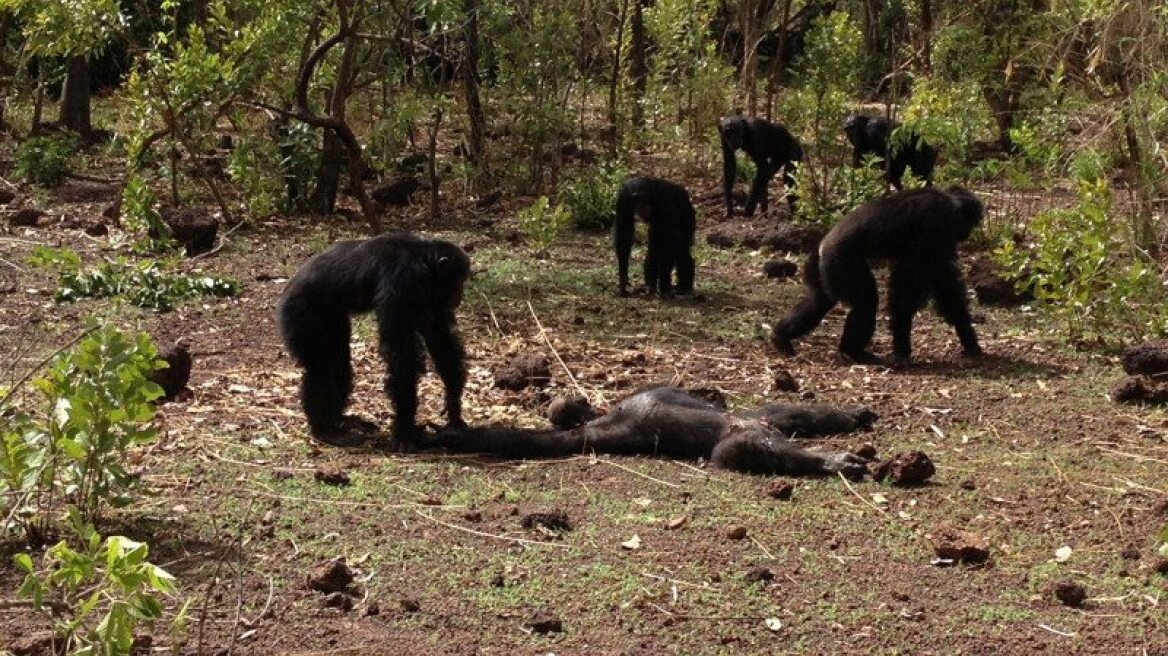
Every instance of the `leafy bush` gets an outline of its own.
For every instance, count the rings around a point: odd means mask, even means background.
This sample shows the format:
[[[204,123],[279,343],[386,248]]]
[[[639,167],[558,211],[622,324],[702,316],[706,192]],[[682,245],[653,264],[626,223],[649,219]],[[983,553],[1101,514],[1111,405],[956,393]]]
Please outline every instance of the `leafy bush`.
[[[163,365],[147,335],[127,336],[111,326],[95,330],[71,350],[55,359],[44,377],[33,382],[45,401],[46,417],[42,421],[23,414],[3,427],[0,465],[0,498],[24,503],[13,514],[31,540],[39,539],[62,503],[71,504],[84,522],[96,522],[106,505],[123,506],[130,502],[129,492],[138,484],[135,477],[126,469],[127,453],[131,448],[154,440],[156,433],[150,423],[155,413],[151,402],[163,394],[161,388],[149,379],[153,371]]]
[[[883,170],[874,156],[869,156],[863,167],[837,167],[825,169],[821,178],[814,175],[809,167],[798,166],[795,177],[795,189],[798,199],[795,217],[801,221],[829,228],[845,215],[867,201],[882,196],[887,188]]]
[[[70,170],[70,159],[77,149],[77,136],[71,133],[30,137],[21,142],[15,151],[15,171],[18,176],[28,182],[48,187],[55,187],[62,183]]]
[[[84,298],[122,297],[136,306],[164,312],[173,309],[179,302],[204,296],[229,297],[238,293],[239,285],[232,279],[200,274],[167,273],[162,262],[154,260],[133,262],[121,257],[103,262],[95,267],[82,270],[80,259],[74,251],[37,247],[29,261],[36,266],[54,266],[60,269],[58,287],[54,294],[55,299],[62,302],[72,302]]]
[[[231,151],[226,168],[228,175],[232,182],[240,191],[242,199],[249,213],[254,217],[266,217],[276,213],[280,207],[283,189],[281,177],[281,158],[278,146],[269,139],[258,139],[248,135],[240,135]]]
[[[148,545],[119,536],[104,538],[76,512],[70,512],[71,524],[81,550],[76,550],[63,540],[46,550],[40,568],[28,553],[19,553],[14,558],[16,566],[26,574],[18,595],[30,600],[36,610],[51,610],[56,635],[63,643],[64,653],[79,655],[130,655],[134,649],[134,630],[143,623],[151,624],[163,617],[164,611],[159,595],[171,596],[176,593],[174,576],[148,561]],[[180,631],[185,623],[186,609],[184,605],[172,623],[172,632]]]
[[[147,235],[158,235],[158,238],[148,237],[144,247],[149,250],[166,250],[173,242],[170,228],[162,218],[157,208],[158,204],[156,195],[146,182],[138,175],[130,174],[123,189],[121,208],[122,222],[129,228]]]
[[[571,214],[561,205],[557,205],[554,209],[550,209],[550,204],[547,196],[541,196],[529,207],[519,211],[518,216],[519,229],[531,246],[539,253],[545,253],[558,236],[567,228],[571,220]]]
[[[1060,323],[1071,341],[1111,345],[1168,333],[1168,307],[1157,267],[1143,253],[1131,247],[1131,236],[1115,230],[1119,223],[1112,209],[1112,193],[1104,173],[1105,167],[1097,153],[1086,151],[1076,156],[1075,170],[1078,204],[1070,209],[1051,209],[1038,213],[1030,222],[1029,229],[1035,236],[1034,242],[1022,248],[1011,239],[1005,240],[994,253],[998,261],[1012,273],[1019,287],[1032,290],[1040,310]]]
[[[615,218],[616,196],[620,186],[626,176],[626,169],[620,161],[610,161],[586,170],[582,176],[561,183],[559,190],[559,200],[570,214],[572,225],[579,229],[592,230],[606,230],[611,226]]]

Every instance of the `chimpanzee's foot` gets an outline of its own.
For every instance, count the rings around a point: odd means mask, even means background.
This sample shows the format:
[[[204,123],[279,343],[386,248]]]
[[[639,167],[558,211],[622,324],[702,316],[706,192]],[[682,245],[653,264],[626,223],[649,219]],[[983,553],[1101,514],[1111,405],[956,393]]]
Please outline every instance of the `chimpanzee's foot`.
[[[823,472],[827,474],[834,474],[839,473],[851,480],[861,480],[867,472],[868,461],[864,458],[855,454],[847,452],[825,454]]]
[[[841,351],[841,355],[846,358],[857,364],[866,365],[876,365],[883,364],[882,360],[877,356],[868,351],[857,351],[853,352]]]
[[[773,330],[770,341],[776,350],[782,355],[792,357],[796,354],[791,340],[777,330]]]

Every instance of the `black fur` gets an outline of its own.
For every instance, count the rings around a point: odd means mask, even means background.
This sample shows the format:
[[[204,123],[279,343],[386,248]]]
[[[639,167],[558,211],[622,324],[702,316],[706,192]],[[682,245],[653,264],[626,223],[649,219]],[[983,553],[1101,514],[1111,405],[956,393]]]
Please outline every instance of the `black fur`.
[[[905,365],[911,361],[911,328],[914,314],[932,297],[941,316],[954,327],[966,354],[975,355],[982,353],[971,322],[966,291],[957,263],[957,244],[966,239],[982,218],[984,208],[975,195],[957,186],[946,190],[926,189],[904,191],[871,201],[845,217],[825,237],[808,258],[804,270],[804,298],[773,328],[772,343],[784,354],[793,354],[792,340],[811,332],[834,305],[841,301],[850,306],[840,344],[840,352],[859,362],[874,360],[868,349],[875,330],[878,301],[877,285],[868,260],[887,259],[892,269],[888,284],[889,306],[895,363]]]
[[[898,190],[902,189],[902,180],[906,168],[911,169],[914,175],[924,180],[927,187],[932,185],[933,173],[937,159],[937,150],[914,133],[909,136],[909,142],[896,149],[889,159],[888,154],[888,144],[890,135],[898,125],[884,117],[875,117],[859,114],[852,114],[845,121],[844,130],[853,148],[853,167],[859,167],[865,155],[875,155],[883,159],[886,172],[886,179]]]
[[[634,176],[625,180],[618,193],[616,219],[614,225],[614,243],[618,266],[618,289],[621,296],[628,295],[628,265],[634,237],[636,215],[640,216],[648,225],[648,242],[644,265],[644,280],[649,293],[660,293],[664,298],[673,295],[672,272],[677,271],[677,289],[679,294],[692,294],[694,287],[694,261],[691,253],[696,229],[696,213],[685,188],[669,181],[650,177]]]
[[[811,451],[795,444],[791,438],[853,431],[870,426],[877,416],[866,408],[836,409],[827,406],[772,404],[750,413],[730,414],[677,388],[660,387],[638,392],[612,408],[609,413],[573,430],[528,431],[509,428],[455,429],[438,434],[435,443],[451,451],[484,453],[512,457],[554,457],[588,452],[653,455],[677,458],[709,458],[714,466],[756,474],[821,475],[840,472],[852,477],[863,476],[866,461],[852,454]]]
[[[279,306],[279,326],[286,348],[304,369],[300,398],[314,436],[326,441],[340,437],[344,408],[352,388],[353,373],[350,358],[350,315],[375,311],[379,326],[379,352],[388,365],[384,388],[395,409],[393,432],[396,439],[412,439],[416,430],[417,382],[424,369],[423,348],[428,351],[445,388],[445,411],[450,424],[461,425],[461,394],[466,380],[465,351],[456,330],[455,315],[470,268],[468,256],[455,244],[401,233],[382,235],[368,240],[339,242],[307,261],[288,284]]]
[[[719,125],[723,156],[723,185],[727,218],[733,217],[734,212],[732,194],[737,168],[735,152],[741,148],[756,164],[756,173],[745,210],[745,216],[752,216],[757,204],[765,213],[769,205],[767,188],[771,179],[781,168],[791,210],[795,211],[796,199],[793,192],[795,165],[803,159],[804,153],[799,141],[784,126],[753,117],[736,115],[722,118]]]

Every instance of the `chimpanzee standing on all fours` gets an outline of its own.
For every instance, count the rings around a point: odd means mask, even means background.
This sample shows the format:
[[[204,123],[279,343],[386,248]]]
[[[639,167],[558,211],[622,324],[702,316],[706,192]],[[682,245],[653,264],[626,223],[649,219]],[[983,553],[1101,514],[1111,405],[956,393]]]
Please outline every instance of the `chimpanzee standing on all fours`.
[[[677,294],[688,295],[693,293],[695,264],[691,252],[696,230],[696,212],[684,187],[662,179],[642,176],[634,176],[625,180],[618,193],[614,229],[614,243],[618,267],[618,294],[628,296],[628,265],[634,238],[636,217],[640,216],[648,226],[648,241],[644,265],[644,278],[648,293],[668,297],[673,295],[672,273],[677,271]]]

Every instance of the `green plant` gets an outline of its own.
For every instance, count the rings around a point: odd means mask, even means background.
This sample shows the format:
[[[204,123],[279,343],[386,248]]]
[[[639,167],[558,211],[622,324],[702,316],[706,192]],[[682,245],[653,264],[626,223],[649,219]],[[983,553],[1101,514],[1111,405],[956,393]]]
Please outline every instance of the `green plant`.
[[[1034,217],[1028,225],[1036,240],[1027,247],[1018,246],[1012,239],[1003,240],[994,256],[1012,275],[1020,288],[1033,291],[1038,308],[1061,324],[1069,339],[1076,342],[1087,341],[1110,345],[1168,332],[1168,312],[1165,308],[1165,293],[1155,266],[1144,254],[1131,246],[1132,237],[1114,229],[1119,223],[1112,210],[1112,191],[1106,178],[1103,159],[1094,151],[1085,151],[1076,156],[1074,165],[1078,203],[1073,208],[1045,210]]]
[[[182,301],[203,296],[228,297],[238,293],[239,285],[232,279],[200,274],[168,273],[165,261],[149,260],[133,262],[121,257],[105,261],[94,267],[82,270],[79,256],[70,250],[37,247],[29,261],[35,266],[53,266],[60,269],[58,287],[54,294],[55,299],[62,302],[72,302],[84,298],[121,297],[136,306],[166,312]]]
[[[121,217],[126,227],[147,235],[144,243],[138,243],[146,250],[155,251],[168,249],[173,244],[171,228],[166,224],[157,208],[157,197],[153,191],[139,175],[130,174],[123,189],[121,208]]]
[[[883,170],[875,156],[869,156],[861,168],[837,167],[825,170],[822,175],[815,175],[809,167],[799,166],[796,171],[794,192],[798,198],[795,217],[801,221],[829,228],[861,204],[884,194],[887,188]],[[906,173],[906,180],[912,176]]]
[[[570,214],[572,225],[579,229],[592,230],[605,230],[610,228],[615,218],[615,203],[618,190],[627,173],[622,162],[614,160],[586,170],[582,176],[564,182],[560,185],[558,197],[560,201]]]
[[[14,516],[33,540],[43,536],[48,522],[63,502],[72,504],[85,522],[96,522],[106,505],[125,506],[130,500],[128,494],[138,481],[126,468],[127,450],[156,438],[151,422],[154,415],[152,402],[163,392],[150,378],[153,371],[163,365],[147,334],[128,336],[109,326],[95,330],[68,352],[57,357],[45,375],[33,383],[45,400],[46,418],[41,421],[23,415],[3,428],[4,453],[0,455],[0,485],[8,498],[24,499],[24,506]]]
[[[541,196],[530,206],[519,211],[518,216],[519,229],[529,244],[539,253],[545,253],[558,236],[567,228],[571,220],[571,214],[561,205],[557,205],[554,209],[550,208],[549,199],[545,196]]]
[[[77,148],[77,137],[72,132],[63,134],[29,137],[19,144],[14,153],[16,174],[25,181],[47,187],[55,187],[62,183],[70,170],[70,160]]]
[[[26,576],[17,594],[32,601],[35,610],[51,610],[56,637],[62,641],[61,650],[73,656],[128,656],[134,649],[134,631],[140,624],[152,624],[163,617],[164,609],[160,597],[176,595],[175,578],[147,560],[149,546],[122,536],[103,537],[72,508],[69,522],[81,548],[75,549],[63,540],[46,550],[39,569],[29,553],[18,553],[14,558],[15,564]],[[171,626],[172,635],[181,632],[185,623],[187,605],[177,612]]]

